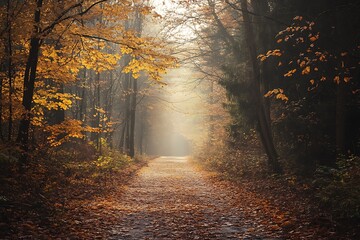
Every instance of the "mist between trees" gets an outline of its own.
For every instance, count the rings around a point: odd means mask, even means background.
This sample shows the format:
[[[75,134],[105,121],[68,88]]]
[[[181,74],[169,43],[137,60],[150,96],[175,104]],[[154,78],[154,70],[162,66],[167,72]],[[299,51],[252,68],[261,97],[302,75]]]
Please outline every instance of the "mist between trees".
[[[103,168],[108,175],[112,168],[121,168],[128,163],[145,155],[193,155],[200,163],[234,178],[277,175],[285,179],[288,174],[319,181],[313,182],[325,203],[335,207],[349,199],[348,205],[335,209],[338,216],[359,217],[359,183],[360,112],[359,103],[360,3],[354,0],[302,0],[236,0],[142,1],[88,0],[40,1],[2,0],[0,4],[0,101],[0,158],[6,175],[29,174],[36,179],[35,171],[48,169],[53,162],[67,169],[80,159]],[[122,158],[120,166],[115,162]]]

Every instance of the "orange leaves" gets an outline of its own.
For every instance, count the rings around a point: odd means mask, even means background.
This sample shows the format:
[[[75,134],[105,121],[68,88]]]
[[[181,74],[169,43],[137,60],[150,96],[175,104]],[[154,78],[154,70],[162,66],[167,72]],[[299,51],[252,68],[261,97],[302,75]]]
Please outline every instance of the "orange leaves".
[[[351,82],[349,81],[353,78],[351,77],[345,76],[343,80],[344,80],[345,83]]]
[[[309,40],[313,42],[317,40],[318,39],[314,36],[310,37]]]
[[[50,137],[49,135],[47,139],[49,141],[50,145],[54,147],[62,144],[71,138],[83,138],[84,136],[83,131],[82,122],[78,120],[71,120],[71,119],[63,122],[59,124],[46,127],[46,131],[50,133]]]
[[[279,88],[275,89],[274,89],[267,92],[264,96],[266,97],[270,97],[275,96],[275,98],[283,101],[287,101],[289,100],[287,96],[284,93],[283,89]]]
[[[315,35],[310,34],[309,36],[309,40],[312,42],[314,42],[318,40],[319,39],[319,35],[321,34],[318,33]]]
[[[310,66],[306,66],[304,70],[303,68],[302,75],[306,75],[310,74],[311,70],[311,67]]]
[[[281,229],[281,227],[275,224],[276,225],[271,225],[269,226],[270,230],[275,231],[277,231]]]
[[[284,77],[291,77],[297,70],[298,69],[294,69],[290,70],[285,74],[284,73]]]
[[[299,64],[301,68],[304,68],[306,66],[306,62],[305,61],[301,61],[301,63]]]
[[[336,84],[340,84],[341,82],[341,80],[345,83],[349,83],[351,81],[352,77],[348,76],[345,76],[341,79],[342,78],[338,75],[336,75],[333,80]]]
[[[265,61],[270,56],[277,56],[281,57],[277,66],[284,70],[283,76],[286,78],[296,78],[305,80],[311,86],[307,87],[309,91],[317,88],[318,84],[331,78],[335,84],[346,83],[350,83],[353,78],[352,74],[356,72],[360,63],[356,64],[353,60],[350,60],[349,55],[350,52],[354,53],[359,51],[359,47],[355,48],[350,51],[349,49],[343,49],[340,51],[335,51],[332,49],[321,49],[318,44],[321,34],[312,30],[315,24],[314,22],[304,21],[302,16],[296,16],[292,25],[279,32],[276,37],[277,38],[276,42],[287,47],[286,48],[290,52],[287,52],[281,49],[271,50],[265,54],[259,55],[260,61]],[[265,95],[267,96],[274,95],[281,99],[286,100],[286,96],[281,95],[281,93],[277,96],[276,92],[271,91]],[[297,71],[302,74],[296,75]],[[332,65],[331,69],[327,68]]]
[[[269,50],[265,55],[261,54],[258,57],[259,60],[260,58],[260,61],[264,61],[271,56],[275,56],[279,57],[283,55],[282,54],[280,50],[281,49],[277,49],[273,50]]]
[[[100,130],[101,129],[91,127],[89,126],[83,126],[83,125],[82,121],[78,120],[70,119],[68,119],[62,122],[62,123],[45,127],[45,131],[49,133],[50,134],[47,138],[48,142],[49,142],[50,146],[54,147],[59,146],[66,142],[70,141],[73,138],[81,139],[81,138],[85,137],[85,132],[99,132]]]

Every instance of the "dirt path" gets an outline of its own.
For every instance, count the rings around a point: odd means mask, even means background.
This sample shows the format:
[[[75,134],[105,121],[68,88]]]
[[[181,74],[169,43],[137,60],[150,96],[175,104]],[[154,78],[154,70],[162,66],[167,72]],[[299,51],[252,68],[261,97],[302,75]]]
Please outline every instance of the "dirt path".
[[[204,178],[200,172],[195,170],[186,157],[162,157],[152,161],[149,166],[144,168],[128,187],[119,202],[117,208],[120,215],[117,226],[113,227],[111,239],[225,239],[279,239],[264,232],[258,231],[256,235],[253,231],[252,221],[244,221],[242,209],[233,205],[231,194],[225,189],[214,186]]]

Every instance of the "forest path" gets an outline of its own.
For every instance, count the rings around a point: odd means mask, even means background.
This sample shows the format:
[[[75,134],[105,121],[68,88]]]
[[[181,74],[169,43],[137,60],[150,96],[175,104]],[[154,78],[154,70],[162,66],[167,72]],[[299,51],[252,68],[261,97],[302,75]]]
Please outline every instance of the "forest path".
[[[117,224],[112,231],[110,239],[221,239],[270,239],[258,235],[270,236],[260,229],[255,236],[252,219],[245,219],[241,207],[231,204],[238,199],[234,199],[234,194],[222,186],[215,186],[206,179],[201,171],[196,170],[186,157],[160,157],[150,162],[148,166],[142,169],[138,175],[124,192],[116,207],[119,213]]]

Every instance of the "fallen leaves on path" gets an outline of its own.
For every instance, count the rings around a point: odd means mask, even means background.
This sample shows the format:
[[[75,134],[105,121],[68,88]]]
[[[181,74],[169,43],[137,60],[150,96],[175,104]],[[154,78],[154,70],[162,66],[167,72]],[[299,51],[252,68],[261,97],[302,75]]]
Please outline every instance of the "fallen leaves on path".
[[[82,198],[69,200],[62,214],[54,216],[54,219],[48,219],[48,225],[44,224],[44,229],[38,229],[38,225],[31,222],[24,222],[22,227],[28,229],[28,235],[22,235],[24,239],[61,239],[120,239],[124,240],[139,239],[202,239],[297,239],[350,239],[352,237],[336,233],[334,224],[313,205],[309,199],[296,192],[283,182],[272,179],[234,183],[226,180],[222,180],[212,174],[198,169],[191,164],[187,158],[161,157],[152,161],[138,173],[127,186],[119,183],[117,187],[108,192],[91,199]],[[34,235],[34,232],[46,233],[46,235]]]
[[[198,170],[191,165],[186,158],[162,157],[151,162],[148,167],[143,168],[135,179],[125,188],[113,193],[110,198],[99,199],[83,209],[88,219],[95,219],[87,223],[83,222],[81,227],[87,231],[88,235],[82,235],[77,237],[92,236],[97,233],[91,233],[89,223],[95,228],[102,238],[113,239],[242,239],[348,239],[344,237],[340,237],[333,231],[332,226],[325,218],[319,222],[317,209],[312,207],[308,199],[302,198],[286,186],[276,182],[245,182],[235,184],[218,178],[206,172]]]

